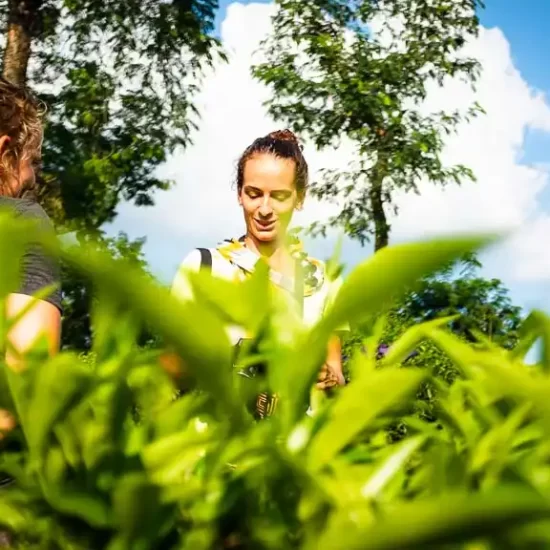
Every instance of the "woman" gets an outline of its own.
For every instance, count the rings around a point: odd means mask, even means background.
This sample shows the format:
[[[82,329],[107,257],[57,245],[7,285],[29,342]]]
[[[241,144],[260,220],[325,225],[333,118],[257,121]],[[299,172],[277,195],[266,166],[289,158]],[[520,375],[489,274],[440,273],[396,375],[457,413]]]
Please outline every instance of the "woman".
[[[242,280],[251,274],[260,258],[266,261],[270,268],[270,279],[277,286],[297,298],[305,323],[312,326],[321,317],[328,301],[335,292],[335,283],[328,280],[323,263],[306,255],[303,268],[303,277],[296,277],[296,269],[304,255],[297,241],[289,245],[287,231],[294,212],[302,208],[308,184],[308,167],[300,146],[294,134],[288,130],[274,132],[257,139],[247,148],[239,159],[237,171],[237,197],[244,216],[246,232],[242,238],[226,241],[214,249],[196,249],[182,263],[174,281],[172,289],[174,294],[183,299],[191,298],[191,294],[186,275],[187,270],[196,271],[206,264],[215,276],[233,280]],[[339,338],[334,336],[328,347],[326,361],[319,376],[317,387],[323,389],[344,383],[341,360],[341,347]],[[237,327],[230,332],[233,344],[237,344],[244,335]],[[173,371],[178,368],[167,360],[165,366]]]
[[[42,127],[39,104],[26,90],[19,88],[0,78],[0,209],[36,222],[42,231],[53,232],[53,226],[47,215],[32,197],[35,185],[35,167],[40,159],[42,139]],[[55,353],[59,350],[61,319],[61,294],[59,288],[46,299],[37,301],[31,308],[12,328],[8,336],[11,348],[6,357],[6,365],[16,371],[24,368],[23,356],[40,336],[46,336],[50,353]],[[20,285],[16,292],[9,295],[6,304],[8,318],[13,318],[30,305],[36,292],[53,284],[59,285],[59,274],[56,264],[43,253],[36,243],[25,251],[21,267]],[[14,427],[14,420],[7,411],[0,410],[0,435]]]

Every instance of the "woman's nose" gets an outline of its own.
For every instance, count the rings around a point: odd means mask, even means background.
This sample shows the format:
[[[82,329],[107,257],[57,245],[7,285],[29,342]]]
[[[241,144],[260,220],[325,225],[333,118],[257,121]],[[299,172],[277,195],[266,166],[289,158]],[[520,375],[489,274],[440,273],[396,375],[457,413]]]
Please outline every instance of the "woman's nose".
[[[262,203],[259,210],[259,214],[263,217],[266,217],[272,214],[273,211],[270,198],[271,197],[267,196],[263,198]]]

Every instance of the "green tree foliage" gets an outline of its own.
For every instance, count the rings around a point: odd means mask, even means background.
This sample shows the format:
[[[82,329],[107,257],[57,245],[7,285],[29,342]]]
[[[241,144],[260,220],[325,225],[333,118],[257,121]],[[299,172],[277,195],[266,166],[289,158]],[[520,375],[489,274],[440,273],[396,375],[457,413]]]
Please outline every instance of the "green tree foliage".
[[[151,205],[154,190],[166,189],[170,182],[158,179],[156,169],[175,148],[188,145],[197,117],[192,101],[203,70],[212,64],[213,56],[221,54],[218,42],[211,35],[217,2],[213,0],[129,0],[124,2],[87,0],[4,0],[0,5],[0,15],[7,30],[3,62],[3,76],[19,84],[26,82],[40,93],[49,106],[49,116],[45,134],[41,201],[59,224],[74,228],[96,229],[115,216],[118,203],[123,199],[139,205]]]
[[[422,178],[439,185],[475,178],[466,166],[444,166],[441,157],[444,139],[460,122],[476,115],[480,108],[475,105],[463,112],[427,112],[422,104],[426,97],[428,82],[443,83],[446,77],[457,77],[475,83],[479,69],[478,61],[461,55],[461,49],[467,40],[477,35],[479,23],[476,11],[483,3],[479,0],[386,0],[374,2],[370,0],[315,0],[304,2],[297,0],[277,0],[277,12],[273,19],[274,29],[263,45],[264,62],[252,68],[254,76],[271,87],[273,94],[268,103],[270,114],[311,139],[318,148],[338,145],[345,136],[355,147],[354,161],[346,170],[325,170],[321,179],[311,186],[314,196],[341,204],[341,211],[326,223],[312,225],[313,233],[325,233],[328,226],[342,226],[349,235],[363,243],[374,235],[374,249],[378,250],[388,244],[390,227],[386,217],[395,209],[394,196],[395,191],[418,192],[418,185]]]
[[[97,287],[93,344],[96,361],[85,363],[68,351],[48,360],[36,348],[22,373],[7,372],[7,402],[20,421],[19,448],[10,446],[0,453],[0,470],[10,473],[17,481],[0,492],[0,525],[13,532],[22,547],[122,550],[158,548],[173,550],[328,548],[395,550],[417,548],[545,548],[550,544],[549,455],[548,352],[531,368],[522,361],[534,338],[542,337],[547,351],[550,319],[535,311],[522,327],[518,345],[512,351],[483,342],[473,345],[452,334],[440,319],[414,326],[401,335],[381,363],[369,354],[355,357],[355,382],[317,404],[313,417],[302,414],[332,331],[344,322],[357,323],[380,316],[429,275],[489,240],[472,238],[387,247],[349,273],[324,321],[284,339],[270,321],[278,308],[270,302],[267,270],[260,270],[246,283],[229,283],[199,272],[192,280],[195,300],[182,304],[127,260],[111,261],[102,250],[72,248],[61,252],[64,260]],[[279,409],[268,420],[254,422],[243,406],[243,377],[233,376],[230,345],[222,329],[226,323],[237,324],[259,335],[259,351],[267,365],[270,388],[280,395]],[[454,385],[439,383],[441,413],[434,425],[410,415],[419,386],[433,377],[432,368],[404,368],[409,353],[428,338],[451,358],[462,376]],[[159,369],[155,353],[136,345],[141,324],[150,323],[175,346],[198,383],[198,389],[174,401],[172,384]],[[10,261],[33,232],[0,216],[0,260],[5,267],[0,275],[0,299],[16,284],[17,270]],[[388,444],[386,428],[404,415],[409,431],[399,443]],[[142,412],[138,423],[133,415],[136,403]]]
[[[399,333],[410,326],[443,317],[459,316],[448,324],[452,332],[470,342],[476,342],[480,333],[499,346],[511,349],[516,345],[519,337],[518,330],[521,323],[521,308],[512,304],[508,294],[508,290],[499,279],[486,279],[479,275],[480,264],[474,256],[461,261],[457,265],[450,267],[435,275],[423,279],[419,287],[407,296],[394,310],[395,334]]]

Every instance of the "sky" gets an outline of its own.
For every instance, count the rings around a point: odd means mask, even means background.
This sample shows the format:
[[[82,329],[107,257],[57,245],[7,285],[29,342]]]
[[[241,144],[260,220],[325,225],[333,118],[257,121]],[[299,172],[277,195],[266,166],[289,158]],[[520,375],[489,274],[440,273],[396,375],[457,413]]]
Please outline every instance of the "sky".
[[[428,95],[427,108],[457,108],[478,99],[487,113],[461,129],[457,135],[447,141],[444,158],[449,163],[462,162],[473,169],[479,181],[441,190],[426,182],[420,182],[421,196],[396,196],[400,214],[392,222],[392,242],[400,242],[438,235],[491,230],[503,231],[507,235],[500,244],[483,253],[484,275],[501,279],[510,290],[513,301],[527,310],[539,307],[550,312],[550,254],[547,249],[550,233],[550,75],[544,53],[550,51],[550,34],[547,29],[550,13],[550,0],[486,0],[487,8],[480,14],[482,26],[479,38],[468,46],[469,52],[481,61],[483,72],[475,93],[457,82],[446,83],[443,89],[433,88]],[[239,153],[256,138],[282,126],[269,118],[262,104],[269,96],[269,91],[250,77],[249,68],[259,41],[269,32],[272,6],[269,2],[223,2],[218,13],[216,30],[229,54],[230,62],[207,75],[196,101],[202,116],[193,146],[172,156],[160,171],[160,175],[174,179],[177,185],[171,190],[157,194],[155,206],[143,209],[124,204],[109,232],[125,231],[133,238],[147,236],[145,252],[154,272],[164,281],[169,282],[183,258],[195,247],[213,246],[221,239],[242,234],[242,221],[232,184]],[[352,154],[346,144],[337,150],[316,151],[306,143],[305,152],[313,176],[322,167],[345,167]],[[310,201],[295,221],[299,224],[323,218],[333,211],[329,206]],[[371,246],[361,248],[357,243],[346,241],[342,260],[351,267],[371,254]],[[316,242],[311,245],[311,253],[322,259],[331,255],[332,242]]]

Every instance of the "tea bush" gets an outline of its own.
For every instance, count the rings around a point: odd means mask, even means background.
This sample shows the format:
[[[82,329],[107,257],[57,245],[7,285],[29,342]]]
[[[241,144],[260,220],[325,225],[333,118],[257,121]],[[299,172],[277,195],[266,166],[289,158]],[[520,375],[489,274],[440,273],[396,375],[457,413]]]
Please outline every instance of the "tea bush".
[[[192,280],[196,300],[182,305],[172,300],[167,291],[136,268],[92,250],[61,249],[53,242],[44,243],[93,283],[98,297],[94,311],[94,338],[91,361],[67,352],[47,360],[39,348],[27,357],[27,369],[20,375],[7,370],[1,406],[11,408],[20,423],[0,454],[0,470],[9,473],[16,482],[0,490],[0,525],[16,534],[16,544],[26,548],[131,550],[240,548],[267,549],[527,548],[550,548],[550,351],[550,319],[535,311],[522,326],[519,343],[511,352],[483,339],[471,346],[446,330],[447,318],[411,327],[394,344],[381,362],[374,356],[384,323],[376,322],[364,353],[351,357],[352,382],[329,398],[311,391],[331,333],[343,324],[379,317],[422,277],[494,239],[474,237],[403,245],[383,250],[351,272],[325,318],[310,331],[296,324],[291,337],[282,331],[290,325],[278,321],[279,304],[269,288],[266,269],[259,269],[251,279],[236,286],[199,273]],[[254,350],[242,358],[242,364],[266,362],[268,386],[281,397],[275,415],[255,423],[244,405],[246,396],[256,391],[249,380],[235,375],[230,344],[224,330],[226,323],[242,325],[258,336]],[[174,400],[175,385],[159,367],[158,350],[141,348],[135,343],[146,324],[177,350],[196,383],[196,389]],[[34,232],[3,215],[0,220],[1,299],[15,288],[17,274],[12,261]],[[461,376],[452,385],[434,377],[431,367],[406,367],[404,361],[421,341],[429,341],[450,356]],[[436,422],[426,422],[412,414],[420,385],[429,380],[438,387]],[[528,367],[522,359],[538,338],[544,342],[540,364]],[[386,429],[399,420],[407,424],[407,437],[390,445]],[[4,320],[0,333],[4,350],[8,324]],[[303,414],[311,399],[314,415]]]

